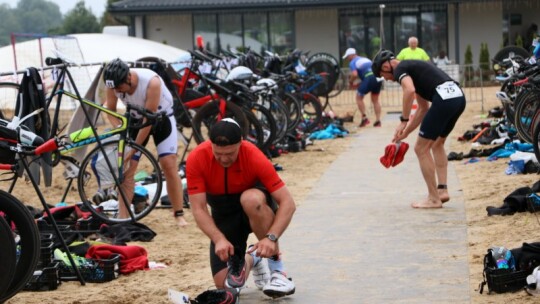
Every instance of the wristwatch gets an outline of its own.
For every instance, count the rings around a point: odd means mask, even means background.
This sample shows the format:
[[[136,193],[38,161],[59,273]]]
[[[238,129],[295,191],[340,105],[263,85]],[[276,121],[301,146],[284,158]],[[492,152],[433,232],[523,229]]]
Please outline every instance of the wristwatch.
[[[400,121],[403,122],[408,122],[409,120],[409,118],[406,118],[402,116],[400,116]]]
[[[264,237],[266,237],[273,242],[277,242],[278,241],[278,237],[276,235],[272,234],[268,234]]]

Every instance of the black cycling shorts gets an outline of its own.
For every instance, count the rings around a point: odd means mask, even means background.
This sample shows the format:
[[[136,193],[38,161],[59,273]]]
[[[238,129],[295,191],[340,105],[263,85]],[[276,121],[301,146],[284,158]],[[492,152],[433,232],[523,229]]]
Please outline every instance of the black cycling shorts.
[[[249,223],[249,219],[243,210],[240,203],[240,198],[241,194],[226,195],[214,196],[207,194],[207,199],[211,208],[212,216],[217,227],[223,233],[227,239],[235,248],[235,252],[246,252],[247,246],[247,240],[249,235],[252,231]],[[222,261],[215,253],[215,244],[211,241],[210,248],[210,263],[213,276],[221,270],[227,267],[227,263]],[[254,187],[265,194],[268,205],[276,212],[278,206],[269,193],[264,187]]]
[[[436,92],[432,99],[432,103],[421,124],[419,135],[423,138],[435,140],[439,137],[447,137],[453,129],[458,119],[464,111],[466,105],[465,96],[444,100]]]

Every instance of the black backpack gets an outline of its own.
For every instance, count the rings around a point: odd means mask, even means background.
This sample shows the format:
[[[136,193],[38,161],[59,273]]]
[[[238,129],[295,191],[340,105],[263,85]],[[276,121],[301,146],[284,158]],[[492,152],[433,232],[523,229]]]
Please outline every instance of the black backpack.
[[[36,110],[40,109],[44,109],[40,114],[29,117],[22,124],[28,129],[45,140],[50,139],[50,118],[47,109],[43,84],[39,71],[35,68],[31,67],[26,69],[20,84],[19,92],[19,96],[22,96],[22,103],[19,99],[16,105],[15,112],[18,117],[22,118]],[[39,170],[42,169],[45,186],[49,187],[52,183],[52,154],[48,152],[39,157],[33,157],[35,158],[30,165],[30,170],[32,175],[38,184],[40,183],[40,175]],[[18,176],[22,176],[22,171],[20,171]]]

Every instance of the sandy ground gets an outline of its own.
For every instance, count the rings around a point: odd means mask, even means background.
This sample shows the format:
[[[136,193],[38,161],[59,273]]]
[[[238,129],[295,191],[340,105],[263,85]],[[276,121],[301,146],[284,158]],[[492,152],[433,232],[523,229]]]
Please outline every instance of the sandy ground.
[[[190,225],[181,229],[174,226],[172,215],[168,209],[156,209],[142,221],[158,234],[152,242],[136,243],[147,249],[149,260],[168,264],[168,268],[159,270],[139,271],[130,275],[121,276],[112,282],[82,286],[77,282],[63,282],[56,291],[44,292],[21,292],[7,303],[168,303],[166,289],[170,288],[195,295],[213,286],[208,261],[208,239],[196,226],[190,211],[186,212],[186,218]],[[477,163],[464,165],[463,161],[450,163],[456,168],[466,200],[470,271],[470,290],[472,303],[532,303],[537,299],[529,296],[523,291],[498,295],[479,295],[477,291],[478,285],[482,280],[482,259],[487,249],[492,245],[504,246],[508,248],[520,247],[523,242],[536,241],[539,222],[534,214],[524,213],[503,217],[487,217],[486,206],[500,206],[505,196],[518,187],[531,185],[539,178],[535,175],[508,176],[504,174],[507,160],[488,162],[484,159]],[[287,154],[273,160],[284,168],[280,173],[295,197],[297,205],[301,208],[304,198],[333,160],[349,147],[352,137],[340,139],[317,141],[304,152]],[[468,103],[467,110],[458,123],[450,141],[450,150],[468,152],[471,144],[458,142],[456,138],[471,127],[475,123],[481,122],[481,102]],[[14,192],[21,200],[30,205],[39,206],[36,195],[28,188],[32,186],[20,182],[16,187]],[[55,203],[61,196],[63,185],[60,169],[54,186],[44,190],[49,203]],[[484,109],[486,110],[498,104],[494,97],[495,87],[484,91],[485,100]],[[334,106],[335,114],[343,114],[347,111],[354,111],[354,105],[349,104],[341,107]],[[352,133],[364,132],[355,126],[359,120],[356,115],[355,123],[345,125]],[[1,189],[8,189],[3,184]]]

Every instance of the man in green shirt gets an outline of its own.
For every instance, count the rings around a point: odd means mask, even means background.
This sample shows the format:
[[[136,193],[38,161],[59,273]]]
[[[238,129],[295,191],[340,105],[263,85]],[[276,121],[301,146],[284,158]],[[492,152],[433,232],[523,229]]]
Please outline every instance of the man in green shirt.
[[[396,58],[397,59],[401,61],[406,60],[418,60],[429,61],[430,59],[429,55],[425,52],[422,48],[418,47],[418,40],[416,37],[412,36],[408,39],[408,43],[409,47],[402,49],[399,53]]]

